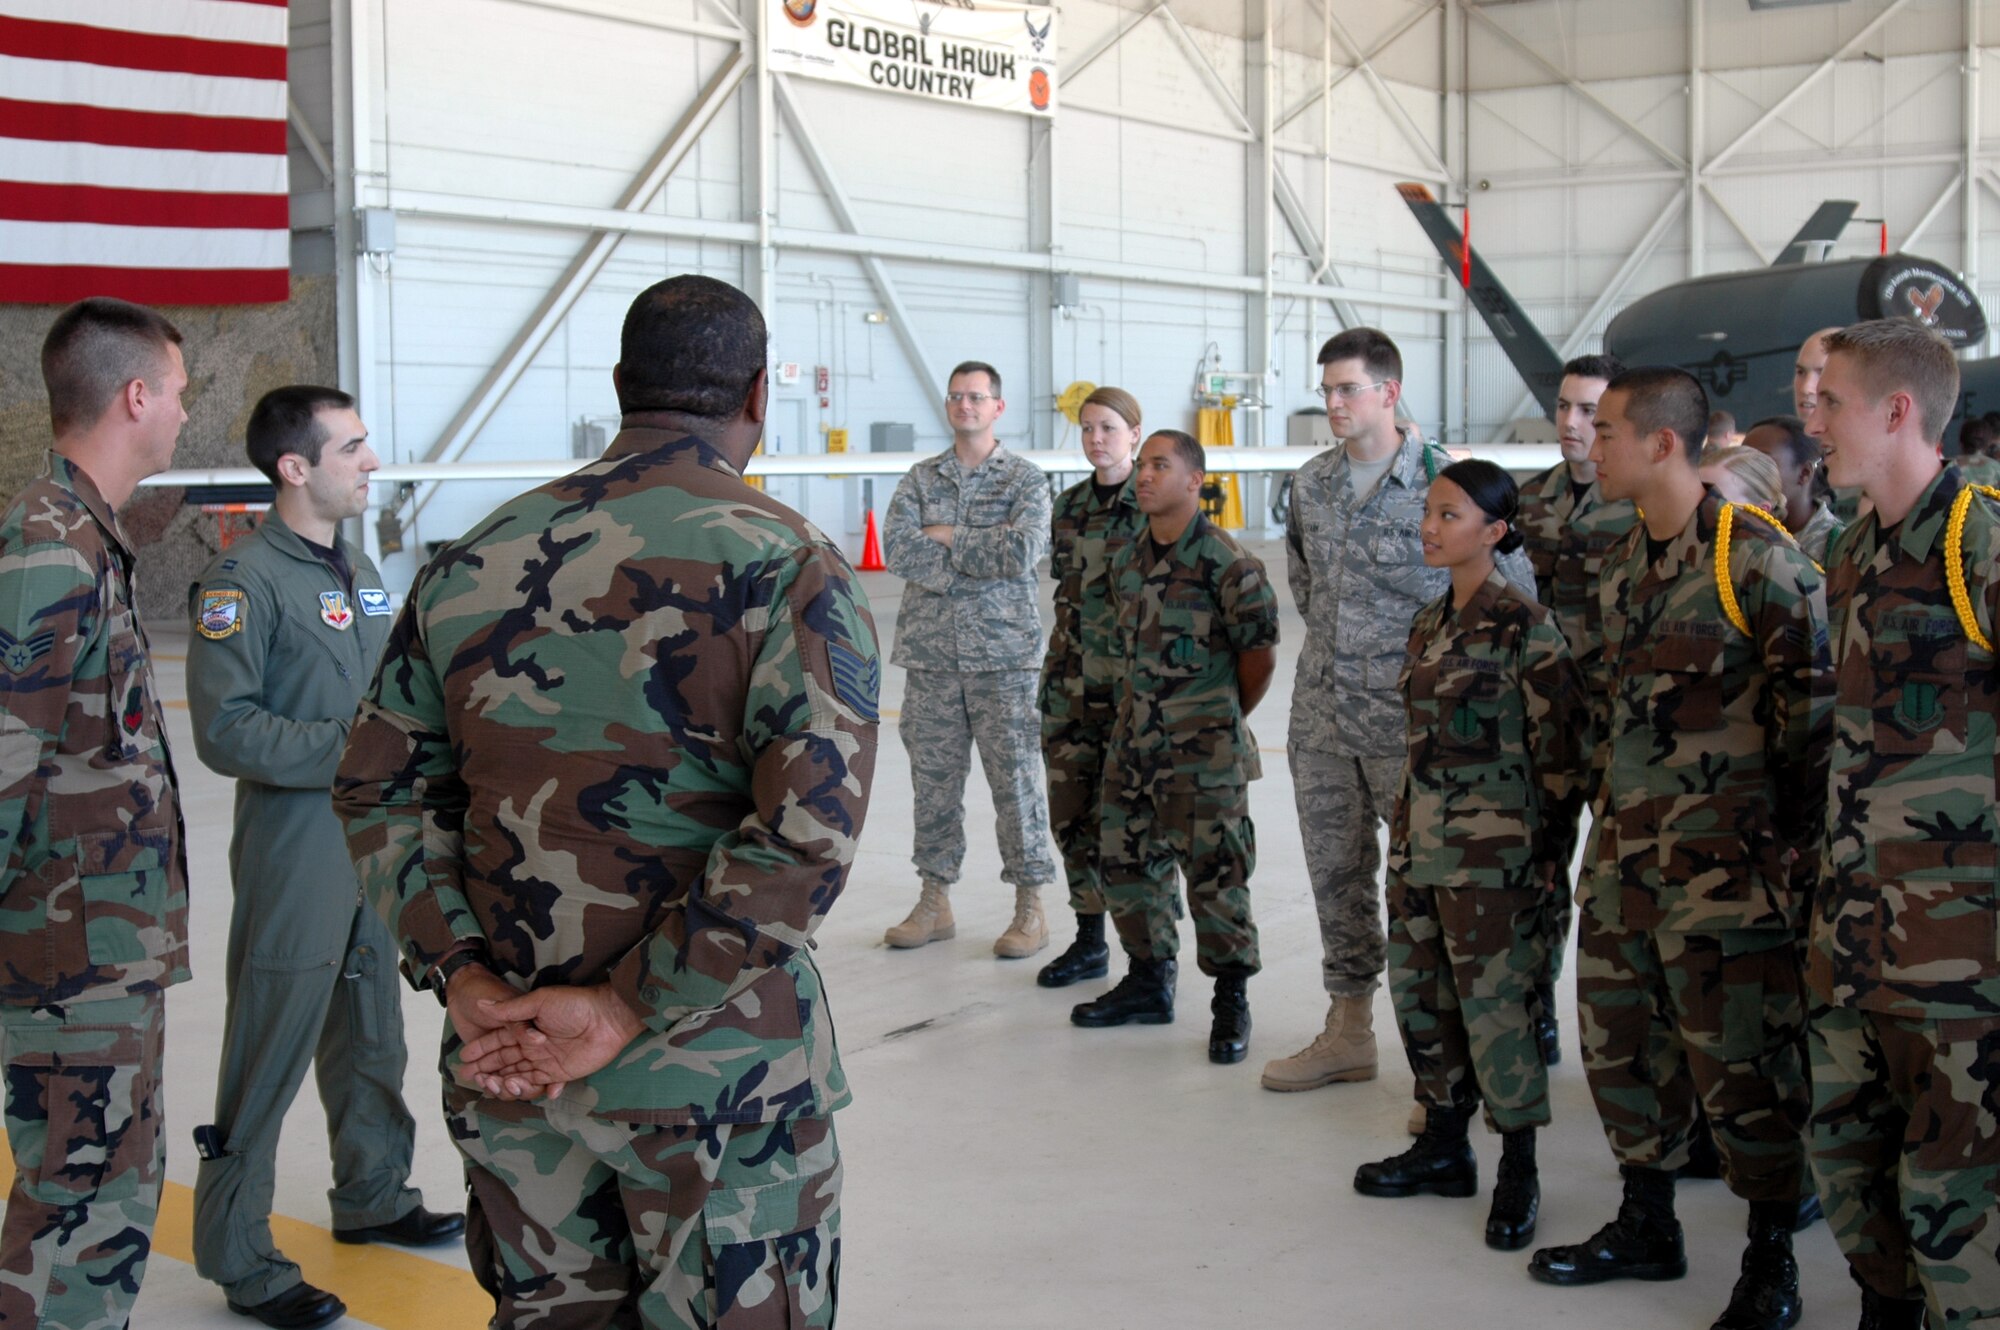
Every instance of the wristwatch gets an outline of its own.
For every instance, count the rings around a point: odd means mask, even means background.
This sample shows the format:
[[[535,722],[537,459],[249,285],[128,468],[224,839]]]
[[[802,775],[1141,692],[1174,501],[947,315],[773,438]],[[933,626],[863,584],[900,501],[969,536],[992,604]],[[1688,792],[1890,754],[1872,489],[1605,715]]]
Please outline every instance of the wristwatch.
[[[488,958],[485,947],[477,945],[469,945],[450,953],[432,968],[428,983],[441,1005],[448,1005],[447,992],[450,979],[460,970],[471,964],[485,964]]]

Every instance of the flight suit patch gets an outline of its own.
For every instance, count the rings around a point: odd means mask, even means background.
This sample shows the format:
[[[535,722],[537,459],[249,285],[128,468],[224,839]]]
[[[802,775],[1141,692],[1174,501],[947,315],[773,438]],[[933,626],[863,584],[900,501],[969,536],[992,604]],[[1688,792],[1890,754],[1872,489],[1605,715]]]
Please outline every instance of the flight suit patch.
[[[345,593],[338,591],[320,592],[319,597],[322,620],[335,629],[344,631],[352,625],[354,615],[348,603]]]
[[[207,639],[222,640],[241,631],[243,626],[244,592],[239,590],[224,589],[202,591],[196,617],[197,630]]]
[[[371,617],[384,616],[391,614],[390,598],[385,590],[374,588],[357,588],[356,595],[362,615]]]

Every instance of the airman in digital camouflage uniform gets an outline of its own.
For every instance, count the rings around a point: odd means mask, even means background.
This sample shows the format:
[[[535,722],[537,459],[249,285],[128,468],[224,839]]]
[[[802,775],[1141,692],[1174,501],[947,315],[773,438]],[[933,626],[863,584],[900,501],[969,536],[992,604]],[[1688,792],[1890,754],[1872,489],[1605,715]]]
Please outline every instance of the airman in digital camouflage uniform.
[[[1467,1197],[1477,1190],[1477,1167],[1466,1128],[1479,1104],[1504,1142],[1486,1233],[1487,1245],[1510,1251],[1526,1245],[1535,1229],[1539,1198],[1535,1131],[1550,1122],[1546,1061],[1535,1025],[1534,988],[1547,968],[1546,897],[1565,886],[1591,746],[1584,684],[1551,613],[1497,574],[1495,556],[1519,547],[1517,489],[1507,473],[1488,461],[1468,460],[1446,468],[1430,488],[1422,531],[1427,562],[1451,572],[1452,590],[1421,610],[1412,628],[1402,688],[1408,719],[1409,756],[1391,830],[1389,970],[1404,1047],[1427,1109],[1425,1130],[1411,1150],[1358,1169],[1354,1186],[1365,1194],[1398,1197],[1424,1192]]]
[[[1685,1162],[1697,1094],[1714,1129],[1730,1189],[1750,1203],[1749,1246],[1718,1330],[1779,1330],[1796,1322],[1801,1310],[1790,1237],[1805,1179],[1802,1130],[1807,1102],[1799,1047],[1803,1017],[1796,946],[1804,885],[1816,868],[1823,805],[1798,793],[1823,787],[1829,711],[1825,610],[1820,576],[1768,513],[1723,502],[1696,472],[1709,407],[1699,383],[1680,369],[1639,369],[1614,378],[1599,404],[1595,453],[1607,497],[1632,499],[1642,522],[1606,562],[1601,589],[1605,643],[1596,685],[1610,696],[1608,760],[1598,798],[1579,925],[1578,987],[1586,1073],[1625,1186],[1619,1216],[1583,1243],[1538,1250],[1530,1270],[1541,1281],[1574,1286],[1617,1278],[1678,1279],[1687,1269],[1673,1203],[1673,1169]]]
[[[1605,385],[1624,368],[1614,356],[1577,357],[1564,365],[1554,416],[1562,461],[1522,485],[1518,526],[1535,573],[1536,598],[1550,609],[1577,665],[1585,669],[1602,648],[1602,629],[1596,591],[1605,556],[1638,520],[1630,502],[1604,500],[1590,452],[1594,439],[1594,415]],[[1562,883],[1546,897],[1544,916],[1548,970],[1535,992],[1537,1028],[1547,1066],[1560,1059],[1555,993],[1570,935],[1573,910],[1566,864]],[[1586,800],[1597,780],[1594,765]]]
[[[709,278],[682,275],[642,292],[627,316],[616,377],[624,426],[601,459],[503,505],[435,558],[416,583],[349,740],[334,794],[363,883],[402,945],[406,975],[444,992],[450,1016],[443,1049],[449,1126],[471,1181],[468,1251],[506,1326],[832,1325],[838,1299],[840,1166],[831,1116],[849,1097],[809,939],[843,889],[866,812],[874,761],[880,666],[869,611],[844,558],[818,530],[740,478],[765,422],[767,340],[762,316],[742,293]]]
[[[1402,359],[1394,343],[1379,330],[1363,328],[1338,333],[1321,348],[1318,359],[1334,446],[1300,468],[1293,479],[1286,533],[1289,583],[1306,631],[1295,678],[1288,750],[1306,862],[1320,923],[1324,984],[1331,1000],[1324,1027],[1302,1051],[1266,1064],[1261,1083],[1270,1090],[1297,1091],[1375,1077],[1377,1064],[1371,1000],[1385,967],[1378,828],[1390,819],[1407,752],[1402,707],[1397,691],[1410,625],[1421,606],[1443,593],[1449,574],[1424,565],[1418,531],[1429,480],[1451,460],[1442,448],[1399,433],[1394,408],[1401,395]],[[1534,586],[1531,566],[1518,550],[1501,561],[1503,575],[1526,591]]]
[[[0,1227],[0,1325],[113,1328],[127,1324],[147,1263],[166,1159],[160,1094],[165,988],[189,978],[185,841],[174,769],[133,586],[135,547],[115,515],[141,479],[168,468],[185,415],[180,397],[187,384],[178,331],[155,311],[116,300],[92,298],[61,311],[44,340],[41,364],[55,437],[46,472],[26,486],[0,516],[0,875],[0,1034],[4,1034],[5,1129],[15,1171]]]
[[[1255,867],[1255,834],[1248,810],[1248,784],[1263,773],[1246,718],[1266,693],[1275,664],[1279,609],[1263,565],[1199,511],[1207,460],[1199,443],[1180,430],[1154,432],[1141,449],[1134,489],[1149,526],[1111,562],[1121,673],[1116,726],[1107,752],[1100,852],[1106,900],[1130,963],[1127,975],[1106,996],[1073,1009],[1072,1021],[1086,1027],[1172,1021],[1179,943],[1174,876],[1177,864],[1185,879],[1201,971],[1215,980],[1210,1061],[1230,1065],[1246,1057],[1251,1022],[1245,985],[1261,966],[1248,884]]]
[[[232,1308],[282,1330],[326,1325],[346,1312],[340,1297],[310,1284],[277,1247],[269,1225],[280,1127],[309,1069],[316,1066],[335,1176],[329,1199],[337,1239],[423,1245],[447,1241],[463,1231],[462,1216],[429,1212],[409,1182],[416,1124],[401,1096],[407,1056],[394,944],[361,892],[328,796],[356,707],[372,678],[391,624],[391,603],[372,560],[340,535],[339,523],[366,511],[369,476],[380,465],[350,396],[332,388],[295,384],[263,395],[246,427],[246,452],[276,487],[273,509],[257,530],[219,554],[189,590],[188,700],[198,756],[212,769],[236,780],[225,1012],[214,1123],[197,1129],[194,1247],[197,1270],[222,1287]]]
[[[1041,987],[1061,987],[1108,973],[1102,874],[1099,859],[1100,818],[1105,753],[1115,721],[1121,669],[1116,620],[1108,575],[1110,562],[1146,528],[1131,477],[1140,436],[1141,409],[1131,395],[1117,388],[1097,388],[1078,411],[1082,444],[1093,473],[1057,497],[1051,520],[1050,574],[1055,583],[1054,620],[1041,677],[1040,707],[1051,828],[1062,856],[1079,932],[1073,944],[1037,974]]]
[[[965,850],[963,792],[975,746],[994,799],[1003,879],[1015,887],[1015,916],[993,947],[1003,959],[1032,956],[1049,942],[1039,888],[1055,880],[1040,759],[1036,691],[1042,640],[1036,568],[1050,534],[1048,482],[1038,468],[999,445],[993,427],[1005,408],[999,373],[984,362],[964,362],[948,378],[947,407],[954,434],[953,448],[917,463],[896,487],[883,528],[887,569],[905,581],[891,662],[907,670],[899,732],[910,757],[920,898],[907,918],[884,935],[890,947],[911,948],[956,936],[949,891],[959,876]]]
[[[1811,429],[1824,443],[1832,483],[1858,487],[1874,507],[1835,543],[1827,580],[1837,690],[1823,871],[1811,920],[1808,972],[1813,1108],[1808,1141],[1828,1219],[1863,1293],[1863,1323],[1884,1330],[1915,1330],[1928,1312],[1933,1329],[2000,1325],[2000,951],[1996,952],[1995,844],[2000,844],[2000,676],[1992,643],[2000,626],[2000,505],[1967,490],[1958,466],[1940,463],[1936,446],[1958,397],[1959,369],[1949,343],[1913,322],[1860,323],[1833,336]],[[1962,574],[1963,604],[1954,605],[1953,573]]]

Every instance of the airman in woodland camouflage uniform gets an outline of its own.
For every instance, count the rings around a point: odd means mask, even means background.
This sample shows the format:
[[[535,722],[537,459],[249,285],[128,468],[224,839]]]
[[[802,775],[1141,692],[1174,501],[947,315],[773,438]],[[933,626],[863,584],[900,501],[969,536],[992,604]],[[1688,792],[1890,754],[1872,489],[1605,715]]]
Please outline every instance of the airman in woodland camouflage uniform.
[[[1037,741],[1036,668],[1042,643],[1036,572],[1051,525],[1048,483],[1037,467],[1000,446],[992,431],[1005,406],[998,372],[982,362],[965,362],[949,375],[947,396],[954,448],[916,464],[897,486],[883,529],[886,564],[905,583],[891,662],[908,670],[899,731],[910,758],[920,896],[910,915],[884,936],[891,947],[915,947],[956,935],[948,891],[958,879],[965,851],[963,792],[975,745],[994,798],[1004,880],[1016,887],[1015,917],[993,947],[1002,958],[1026,958],[1048,945],[1039,887],[1055,880]]]
[[[1563,461],[1527,482],[1521,489],[1519,528],[1534,569],[1537,599],[1551,610],[1578,667],[1587,669],[1602,648],[1602,629],[1596,591],[1605,556],[1638,520],[1630,502],[1605,500],[1589,455],[1594,441],[1594,415],[1606,383],[1624,369],[1614,356],[1579,356],[1565,364],[1557,398],[1555,422]],[[1547,971],[1536,990],[1537,1030],[1548,1066],[1560,1060],[1560,1049],[1555,1012],[1555,991],[1569,939],[1573,911],[1566,864],[1562,882],[1545,899],[1544,928],[1547,945]],[[1593,792],[1597,777],[1594,763],[1586,798]]]
[[[625,426],[600,460],[505,504],[434,560],[417,581],[355,724],[334,794],[363,883],[401,943],[406,974],[447,997],[446,1108],[472,1187],[467,1241],[473,1269],[497,1299],[496,1325],[831,1326],[838,1300],[840,1167],[830,1115],[849,1098],[809,940],[843,888],[866,811],[874,760],[880,665],[867,606],[838,550],[799,516],[742,482],[740,471],[761,433],[766,395],[764,321],[744,295],[712,279],[683,275],[642,292],[627,317],[616,377]]]
[[[1299,1053],[1266,1064],[1261,1082],[1267,1090],[1307,1090],[1338,1081],[1373,1079],[1377,1064],[1371,996],[1385,968],[1377,827],[1390,819],[1407,751],[1397,688],[1411,622],[1423,605],[1444,592],[1449,574],[1424,566],[1418,532],[1428,481],[1451,461],[1442,449],[1398,432],[1394,411],[1401,392],[1402,359],[1393,342],[1376,329],[1352,329],[1329,339],[1318,356],[1330,425],[1338,442],[1294,474],[1286,533],[1289,585],[1307,630],[1294,684],[1288,750],[1308,872],[1318,911],[1324,958],[1323,980],[1331,1001],[1324,1029]],[[1533,571],[1518,550],[1499,565],[1511,582],[1531,589]]]
[[[1430,488],[1423,534],[1427,563],[1450,570],[1453,589],[1420,612],[1412,628],[1401,688],[1408,718],[1408,760],[1389,841],[1389,970],[1404,1047],[1427,1110],[1425,1128],[1410,1151],[1359,1168],[1354,1186],[1370,1196],[1471,1195],[1477,1188],[1477,1164],[1467,1137],[1468,1121],[1480,1103],[1505,1144],[1485,1240],[1503,1251],[1524,1247],[1534,1233],[1539,1197],[1534,1132],[1550,1122],[1546,1062],[1535,1026],[1533,991],[1547,968],[1546,897],[1565,884],[1590,748],[1588,711],[1581,678],[1550,612],[1497,574],[1494,554],[1518,548],[1516,486],[1506,471],[1476,459],[1449,466]]]
[[[0,835],[0,1031],[4,1033],[6,1133],[15,1171],[0,1227],[0,1325],[117,1328],[127,1324],[147,1263],[166,1159],[160,1094],[165,988],[189,978],[187,862],[175,774],[133,585],[135,547],[114,515],[140,479],[168,468],[185,415],[179,398],[187,383],[177,329],[150,309],[99,298],[66,308],[48,333],[41,355],[55,441],[45,474],[28,484],[0,516]]]
[[[1078,919],[1077,940],[1037,975],[1041,987],[1060,987],[1108,973],[1102,874],[1099,860],[1100,810],[1106,748],[1116,719],[1118,688],[1122,672],[1108,571],[1112,560],[1146,528],[1131,478],[1141,419],[1138,403],[1121,389],[1096,388],[1079,411],[1083,447],[1094,473],[1058,496],[1052,515],[1050,573],[1055,583],[1054,622],[1043,667],[1040,697],[1043,753],[1046,761],[1050,821],[1068,879],[1070,904]]]
[[[1677,1279],[1686,1269],[1670,1171],[1684,1162],[1698,1094],[1718,1140],[1730,1189],[1751,1203],[1750,1242],[1720,1330],[1775,1330],[1795,1323],[1801,1310],[1790,1238],[1803,1185],[1806,1093],[1800,1056],[1802,1013],[1796,944],[1801,892],[1815,868],[1822,806],[1796,793],[1824,785],[1829,690],[1823,594],[1818,573],[1763,510],[1727,504],[1700,482],[1696,466],[1709,408],[1699,383],[1680,369],[1639,369],[1613,379],[1598,407],[1596,454],[1607,497],[1633,499],[1644,517],[1606,564],[1601,590],[1605,636],[1599,683],[1611,700],[1608,762],[1598,798],[1579,933],[1579,998],[1587,1078],[1626,1187],[1618,1217],[1583,1244],[1539,1250],[1530,1271],[1545,1283],[1586,1284],[1614,1278]]]
[[[2000,676],[1992,643],[2000,626],[2000,505],[1968,491],[1957,465],[1940,465],[1935,447],[1958,397],[1958,366],[1949,344],[1912,322],[1862,323],[1834,335],[1811,429],[1825,442],[1831,481],[1859,487],[1874,506],[1834,546],[1827,584],[1837,686],[1823,871],[1812,913],[1808,973],[1813,1106],[1809,1145],[1829,1221],[1863,1293],[1863,1323],[1884,1330],[1915,1330],[1928,1303],[1932,1328],[2000,1325],[2000,952],[1996,952],[1995,846],[2000,843]],[[1965,599],[1955,608],[1952,575],[1962,574]]]
[[[1071,1020],[1085,1026],[1171,1022],[1179,943],[1173,870],[1181,868],[1195,925],[1199,968],[1216,981],[1209,1057],[1226,1065],[1244,1059],[1251,1025],[1245,985],[1261,966],[1248,884],[1255,867],[1255,836],[1248,810],[1248,783],[1263,773],[1246,717],[1265,694],[1275,663],[1279,609],[1263,565],[1199,512],[1206,462],[1201,445],[1180,430],[1152,434],[1140,453],[1135,490],[1149,527],[1112,562],[1121,668],[1117,721],[1107,754],[1100,851],[1106,900],[1130,963],[1127,976],[1102,999],[1076,1007]]]
[[[1806,431],[1805,423],[1797,416],[1775,416],[1757,422],[1744,437],[1744,446],[1763,453],[1777,466],[1785,498],[1782,518],[1802,552],[1824,569],[1832,541],[1843,529],[1843,523],[1835,516],[1829,504],[1815,496],[1815,485],[1821,478],[1821,455],[1819,446]]]

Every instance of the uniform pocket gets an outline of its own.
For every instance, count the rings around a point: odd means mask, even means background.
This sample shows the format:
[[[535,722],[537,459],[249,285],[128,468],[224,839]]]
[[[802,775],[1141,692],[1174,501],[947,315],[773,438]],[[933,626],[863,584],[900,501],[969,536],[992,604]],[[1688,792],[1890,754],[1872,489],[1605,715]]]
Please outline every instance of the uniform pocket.
[[[1986,840],[1885,841],[1875,846],[1876,875],[1881,884],[1885,936],[1894,940],[1883,948],[1884,979],[1894,983],[1935,979],[1939,965],[1955,967],[1950,977],[1964,982],[1993,976],[2000,958],[2000,914],[1996,914],[1996,868],[2000,868],[2000,850]],[[1970,943],[1975,937],[1987,940],[1982,964]],[[1977,974],[1961,973],[1968,959],[1979,964]]]
[[[148,946],[148,938],[158,938],[165,918],[168,874],[161,864],[161,853],[136,828],[85,833],[78,837],[79,887],[83,909],[88,956],[93,965],[117,965],[145,961],[154,953]]]
[[[66,1029],[61,1036],[70,1050],[22,1049],[7,1059],[9,1090],[6,1125],[27,1194],[40,1204],[59,1207],[124,1200],[157,1183],[158,1108],[157,1070],[145,1066],[145,1033],[128,1027]],[[14,1030],[11,1039],[38,1043],[26,1031]]]
[[[1497,679],[1453,671],[1441,674],[1436,691],[1438,732],[1435,737],[1440,757],[1453,761],[1490,761],[1500,755],[1501,702]]]
[[[1878,754],[1896,756],[1952,755],[1965,753],[1968,703],[1964,672],[1889,670],[1877,674],[1879,693],[1873,711],[1875,722],[1870,730],[1873,747]]]
[[[832,1321],[839,1281],[839,1197],[842,1167],[838,1163],[803,1178],[738,1188],[712,1189],[703,1208],[703,1222],[710,1255],[711,1323],[717,1330],[791,1330]]]
[[[1164,676],[1185,677],[1199,673],[1206,664],[1214,617],[1210,609],[1185,607],[1168,600],[1161,609],[1161,639],[1159,659],[1153,665]]]
[[[1721,639],[1674,632],[1662,638],[1650,652],[1654,676],[1652,699],[1652,726],[1658,732],[1719,730],[1725,726],[1723,679],[1724,655]]]

